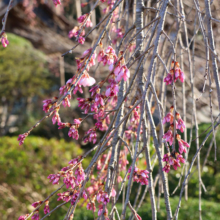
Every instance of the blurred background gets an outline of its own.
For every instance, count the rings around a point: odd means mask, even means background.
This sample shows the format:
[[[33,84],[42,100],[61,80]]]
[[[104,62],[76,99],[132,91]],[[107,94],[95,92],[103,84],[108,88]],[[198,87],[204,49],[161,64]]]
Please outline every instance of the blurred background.
[[[44,116],[42,108],[42,101],[59,95],[59,89],[74,73],[76,69],[74,58],[79,56],[90,47],[94,36],[87,39],[84,45],[76,48],[73,53],[62,58],[61,54],[73,47],[75,41],[68,39],[68,33],[77,23],[76,18],[89,11],[93,3],[89,3],[81,9],[79,0],[65,0],[61,6],[54,7],[52,0],[19,0],[14,0],[13,7],[9,13],[6,28],[6,32],[10,43],[7,48],[0,47],[0,196],[1,200],[0,204],[1,220],[17,219],[21,215],[33,211],[32,203],[43,199],[58,187],[50,184],[47,175],[55,173],[67,164],[69,160],[90,149],[91,145],[83,145],[81,138],[77,143],[68,137],[68,129],[58,130],[56,125],[53,125],[50,119],[42,122],[40,126],[33,130],[22,146],[18,145],[17,136],[25,132]],[[220,162],[214,162],[214,148],[211,136],[201,151],[202,177],[204,185],[202,207],[203,219],[216,220],[220,215]],[[179,219],[198,219],[198,176],[196,167],[194,167],[189,183],[188,192],[188,200],[182,200],[182,206],[180,210]],[[71,108],[61,108],[61,117],[63,122],[67,122],[81,116],[76,96],[71,99]],[[206,111],[202,111],[208,106],[202,103],[199,118],[199,128],[201,141],[205,136],[204,132],[210,125]],[[169,175],[169,187],[172,194],[181,177],[180,168],[177,172],[171,171]],[[88,220],[93,219],[93,213],[84,207],[77,209],[74,219]],[[151,215],[148,193],[139,212],[143,219],[148,219]],[[165,219],[166,213],[163,199],[157,199],[158,213],[158,219]],[[47,219],[62,219],[69,206],[59,209]],[[0,0],[0,20],[4,15],[9,0]],[[171,203],[176,207],[180,190],[179,187],[171,197]],[[92,17],[94,25],[99,19],[102,12],[98,8]],[[189,157],[190,162],[197,148],[193,140]],[[87,130],[91,119],[79,131],[80,135]],[[59,203],[54,196],[50,202],[50,206],[54,207]],[[89,164],[92,155],[83,161],[84,168]],[[144,169],[146,165],[144,158],[140,157],[139,163]],[[216,132],[217,145],[220,140],[220,133]],[[158,173],[157,163],[154,172],[154,178]],[[151,150],[152,157],[155,153],[152,145]],[[96,77],[100,77],[100,72],[96,72]],[[84,89],[84,95],[88,94],[88,90]],[[190,129],[188,129],[188,138],[190,135]],[[206,158],[207,151],[211,152]],[[217,157],[220,152],[218,147]],[[118,206],[119,212],[122,207]],[[194,139],[196,135],[192,134]]]

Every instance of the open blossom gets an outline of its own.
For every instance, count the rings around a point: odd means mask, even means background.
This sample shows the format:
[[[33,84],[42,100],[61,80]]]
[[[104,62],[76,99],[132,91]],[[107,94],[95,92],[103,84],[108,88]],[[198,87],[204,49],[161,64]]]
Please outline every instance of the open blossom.
[[[84,86],[84,87],[88,86],[92,86],[96,81],[95,79],[88,74],[89,73],[85,71],[81,78],[79,82],[79,84]]]
[[[1,36],[1,42],[3,47],[8,47],[6,46],[10,43],[9,42],[7,38],[6,34],[3,34],[2,38]]]

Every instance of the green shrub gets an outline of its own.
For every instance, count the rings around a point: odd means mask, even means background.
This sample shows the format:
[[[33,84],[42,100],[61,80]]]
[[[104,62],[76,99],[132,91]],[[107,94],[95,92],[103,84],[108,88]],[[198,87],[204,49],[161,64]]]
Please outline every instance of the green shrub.
[[[18,215],[25,214],[33,209],[29,206],[35,201],[41,200],[43,199],[57,188],[57,185],[53,186],[46,177],[50,174],[58,172],[63,167],[68,165],[68,161],[84,152],[73,142],[68,143],[63,140],[57,140],[54,138],[49,140],[38,137],[31,136],[26,138],[25,143],[21,146],[18,145],[17,137],[1,137],[0,142],[1,155],[0,158],[0,193],[1,199],[0,208],[2,215],[1,220],[12,219],[17,219]]]

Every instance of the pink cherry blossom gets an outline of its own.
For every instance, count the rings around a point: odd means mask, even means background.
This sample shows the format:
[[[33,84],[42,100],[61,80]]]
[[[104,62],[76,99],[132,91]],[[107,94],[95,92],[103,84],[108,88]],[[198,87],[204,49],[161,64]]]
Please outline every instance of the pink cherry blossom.
[[[71,194],[73,193],[69,191],[65,191],[67,192],[59,193],[57,195],[59,198],[56,200],[58,201],[62,200],[66,202],[69,202],[71,199],[73,194]]]
[[[58,184],[61,176],[60,174],[50,174],[47,178],[51,180],[49,181],[53,183],[51,184]]]
[[[138,220],[142,220],[142,218],[136,213],[134,214],[137,216]]]
[[[148,185],[148,176],[149,172],[146,170],[140,170],[139,168],[135,167],[134,170],[133,174],[133,178],[134,182],[142,183],[140,184],[142,185]],[[130,167],[128,171],[128,173],[132,173],[131,172],[132,167]],[[129,174],[127,178],[128,178],[129,180],[130,176]]]
[[[93,202],[89,202],[87,205],[87,210],[90,210],[94,212],[96,211],[95,203]]]
[[[100,191],[97,195],[97,199],[98,203],[102,203],[106,205],[107,205],[107,202],[108,204],[110,200],[108,194],[106,192]]]
[[[69,99],[71,98],[71,95],[67,95],[63,100],[62,103],[64,107],[68,107],[66,106],[70,107],[70,103]]]
[[[178,167],[182,167],[181,166],[178,160],[174,159],[173,162],[173,167],[176,171]]]
[[[53,103],[52,100],[53,99],[49,99],[47,100],[43,100],[43,104],[44,102],[43,107],[43,111],[48,112],[50,108],[51,108]]]
[[[176,160],[182,162],[180,163],[185,163],[185,160],[181,154],[176,154]]]
[[[41,203],[42,205],[42,201],[38,201],[36,202],[35,202],[31,205],[35,208],[38,207]]]
[[[39,218],[39,211],[37,209],[37,211],[35,211],[34,215],[30,218],[33,220],[39,220],[40,216]]]
[[[8,47],[6,46],[10,43],[9,42],[6,35],[3,35],[1,39],[1,42],[3,47]]]
[[[18,218],[18,220],[24,220],[30,215],[28,214],[24,215],[23,215]]]
[[[82,108],[80,109],[85,109],[85,113],[87,114],[90,108],[91,103],[90,100],[81,98],[77,98],[77,99],[79,103],[78,107]]]
[[[88,197],[86,192],[84,190],[82,195],[85,200],[87,200]]]
[[[173,133],[171,129],[169,129],[168,132],[163,135],[163,139],[166,139],[164,140],[170,144],[170,146],[171,146],[173,142]]]
[[[76,37],[77,37],[79,32],[79,28],[76,26],[70,31],[69,32],[68,36],[69,38]]]
[[[79,84],[84,86],[85,88],[87,86],[91,86],[96,82],[94,78],[90,76],[86,71],[82,76],[79,82]]]
[[[130,72],[128,68],[124,65],[123,65],[120,70],[120,71],[117,76],[116,78],[116,82],[120,82],[122,79],[123,77],[124,81],[125,81],[129,80],[127,79],[130,78]]]
[[[53,124],[58,123],[62,122],[61,121],[58,111],[59,110],[56,110],[53,115],[52,120]]]
[[[53,0],[53,2],[55,6],[55,7],[60,4],[61,4],[61,1],[59,0]]]
[[[79,85],[77,84],[73,90],[73,94],[77,94],[76,93],[78,90],[82,95],[83,91],[81,85]]]
[[[86,135],[84,139],[85,144],[87,141],[92,142],[94,143],[92,144],[95,144],[97,140],[97,136],[95,130],[93,129],[89,129],[86,133]]]
[[[98,62],[102,62],[103,59],[105,55],[104,50],[100,50],[97,58]]]
[[[75,158],[71,160],[70,160],[68,164],[75,165],[79,162],[79,158]]]
[[[86,19],[88,16],[88,14],[83,14],[85,15],[81,15],[77,20],[79,23],[83,23]]]
[[[164,154],[163,160],[164,162],[168,162],[169,160],[169,154]]]
[[[173,79],[172,75],[168,73],[168,74],[164,79],[165,84],[166,82],[166,85],[172,84]]]
[[[165,122],[170,122],[171,125],[173,123],[173,119],[174,117],[172,113],[170,111],[163,119],[163,124],[167,123]]]
[[[44,213],[45,215],[50,212],[49,205],[49,201],[47,201],[49,200],[45,201]]]
[[[28,133],[23,133],[25,134],[21,134],[19,135],[17,140],[19,141],[19,145],[22,145],[23,144],[25,139],[28,135]]]
[[[73,138],[74,139],[78,140],[79,136],[78,131],[75,126],[76,125],[74,125],[70,127],[68,134],[68,136]]]
[[[107,97],[112,97],[117,95],[119,90],[119,87],[115,80],[109,79],[109,81],[110,85],[107,86],[105,94]]]
[[[75,183],[78,185],[82,183],[82,182],[85,178],[85,173],[83,167],[82,169],[82,165],[79,165],[75,171],[76,178],[77,182]]]
[[[179,147],[179,151],[181,155],[183,152],[186,153],[186,147],[189,148],[189,144],[183,140],[182,140],[180,135],[178,134],[177,133],[176,137],[178,141]]]
[[[170,169],[170,165],[168,164],[166,164],[163,168],[162,170],[167,173],[169,173]]]
[[[89,17],[86,22],[86,27],[92,27],[93,25],[93,24],[90,19]]]
[[[105,102],[104,104],[104,96],[99,94],[96,94],[95,99],[96,104],[99,105],[104,106]]]
[[[177,123],[177,127],[176,125],[177,129],[178,129],[182,132],[184,132],[186,126],[185,125],[184,121],[179,117]]]
[[[76,192],[73,196],[71,200],[71,205],[75,205],[76,201],[77,200],[79,196],[79,192]]]
[[[81,36],[79,36],[78,41],[78,43],[83,44],[84,44],[85,40],[85,38]]]
[[[104,208],[102,204],[99,205],[98,216],[102,215],[102,212],[104,216],[107,217],[108,215],[108,211],[106,207],[105,206],[104,214],[103,212],[103,208]]]

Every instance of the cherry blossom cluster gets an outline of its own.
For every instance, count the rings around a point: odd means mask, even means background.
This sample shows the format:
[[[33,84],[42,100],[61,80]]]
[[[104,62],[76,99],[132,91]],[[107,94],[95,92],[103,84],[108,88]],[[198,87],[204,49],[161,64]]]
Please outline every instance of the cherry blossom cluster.
[[[58,201],[60,200],[67,201],[65,202],[71,201],[71,204],[74,204],[79,195],[79,191],[83,182],[85,178],[85,174],[84,170],[80,161],[81,157],[77,157],[79,158],[74,159],[69,162],[69,166],[62,168],[61,171],[56,174],[49,174],[48,178],[52,184],[58,184],[61,177],[62,179],[63,177],[63,181],[66,186],[67,190],[69,188],[71,189],[66,192],[58,194]],[[33,220],[39,220],[40,216],[39,215],[39,210],[40,206],[44,203],[44,214],[48,214],[50,211],[49,204],[49,200],[44,200],[46,201],[38,201],[33,203],[32,205],[35,209],[35,211],[31,218]],[[29,215],[30,214],[28,214],[20,216],[18,220],[22,220],[26,219]],[[86,192],[83,192],[82,197],[87,200],[87,196]]]
[[[75,26],[71,31],[69,31],[68,37],[71,38],[73,37],[78,38],[78,43],[83,44],[84,44],[85,40],[84,36],[85,34],[85,29],[84,31],[85,26],[88,27],[92,27],[93,25],[90,18],[90,14],[86,13],[88,14],[85,14],[79,17],[77,20],[79,22],[79,26]]]
[[[138,168],[135,166],[133,174],[133,181],[139,183],[141,183],[141,185],[148,185],[148,179],[149,175],[148,177],[149,172],[146,170],[142,170]],[[132,173],[131,172],[132,167],[130,167],[128,171],[128,173]],[[129,180],[130,176],[129,174],[127,178],[128,178]]]
[[[112,10],[112,9],[114,5],[118,0],[101,0],[102,3],[105,3],[106,1],[107,5],[106,8],[103,9],[103,13],[105,14]],[[113,16],[111,17],[113,17],[112,21],[116,21],[114,20],[118,18],[118,10],[117,9],[113,12]]]
[[[56,6],[61,4],[61,1],[59,0],[53,0],[54,5]]]
[[[183,83],[185,79],[185,76],[183,72],[180,68],[180,66],[178,62],[176,62],[172,61],[171,66],[170,72],[168,74],[164,79],[164,81],[166,84],[167,85],[172,84],[173,80],[175,83],[178,79]]]
[[[7,36],[4,32],[1,37],[0,35],[0,39],[3,47],[8,47],[6,46],[10,43],[9,42],[7,38]]]
[[[185,123],[178,112],[174,112],[174,108],[172,105],[167,115],[165,116],[163,120],[163,124],[167,123],[171,123],[170,124],[168,131],[163,135],[163,139],[171,146],[173,145],[174,139],[174,115],[175,113],[175,118],[176,132],[175,139],[177,139],[179,147],[179,153],[174,150],[171,154],[169,153],[165,154],[163,158],[163,161],[167,164],[163,167],[163,171],[167,172],[167,174],[170,170],[170,166],[172,165],[175,170],[179,167],[181,167],[180,163],[185,163],[185,161],[182,155],[182,154],[187,152],[186,149],[189,145],[188,143],[181,139],[181,136],[177,133],[178,129],[180,132],[184,132],[185,128],[186,128]],[[172,61],[170,73],[168,75],[164,80],[165,81],[167,85],[172,83],[174,81],[175,83],[178,78],[183,82],[185,77],[184,78],[184,74],[181,70],[178,62],[176,62]]]

